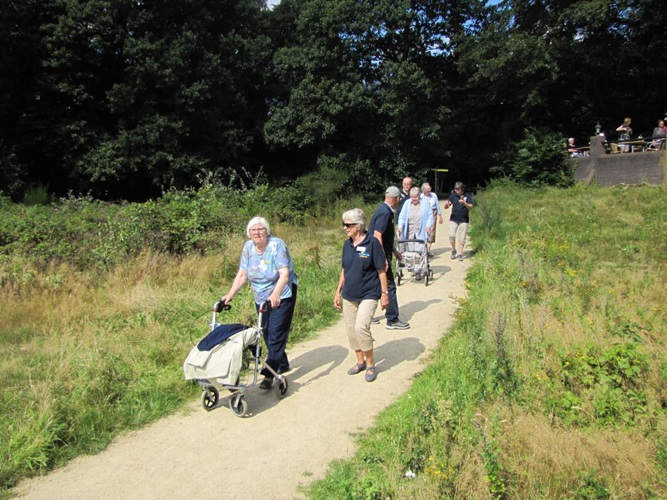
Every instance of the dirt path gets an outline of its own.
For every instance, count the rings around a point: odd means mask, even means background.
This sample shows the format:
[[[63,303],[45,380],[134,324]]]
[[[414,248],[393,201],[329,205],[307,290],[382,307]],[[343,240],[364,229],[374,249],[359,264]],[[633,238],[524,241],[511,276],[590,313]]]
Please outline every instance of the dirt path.
[[[289,349],[292,371],[288,374],[289,390],[285,399],[279,399],[276,389],[266,392],[254,387],[245,394],[251,415],[243,419],[236,417],[227,406],[228,396],[224,394],[219,407],[210,412],[204,411],[199,402],[192,402],[185,414],[166,418],[147,428],[120,437],[105,451],[97,455],[82,457],[46,476],[22,482],[13,492],[22,499],[146,499],[183,498],[218,499],[225,498],[248,499],[260,498],[279,499],[304,498],[298,488],[324,476],[330,461],[351,456],[356,450],[354,435],[372,425],[375,416],[409,387],[413,375],[423,369],[424,359],[451,325],[458,298],[465,295],[464,278],[471,261],[451,260],[446,231],[449,211],[443,214],[445,224],[438,226],[438,239],[431,264],[435,279],[428,285],[409,279],[397,287],[401,319],[411,322],[412,328],[404,331],[386,330],[384,320],[373,328],[378,379],[367,384],[362,375],[351,377],[345,372],[356,360],[348,347],[342,321],[320,333],[316,339]],[[332,299],[335,283],[331,283]]]

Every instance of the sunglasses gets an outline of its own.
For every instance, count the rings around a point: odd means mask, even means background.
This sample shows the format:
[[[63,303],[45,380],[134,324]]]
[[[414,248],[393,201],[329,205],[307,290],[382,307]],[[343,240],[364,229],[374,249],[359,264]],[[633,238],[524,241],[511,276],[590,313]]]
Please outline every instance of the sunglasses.
[[[344,223],[342,224],[344,228],[349,228],[353,226],[355,226],[358,224],[356,223]]]

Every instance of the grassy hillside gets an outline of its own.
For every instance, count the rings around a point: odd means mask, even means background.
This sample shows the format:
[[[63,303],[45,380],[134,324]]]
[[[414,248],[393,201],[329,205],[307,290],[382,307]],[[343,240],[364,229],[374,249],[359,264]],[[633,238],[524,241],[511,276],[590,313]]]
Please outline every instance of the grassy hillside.
[[[360,439],[360,449],[354,459],[334,464],[328,476],[308,490],[312,498],[482,499],[491,498],[665,498],[667,457],[667,305],[667,200],[664,187],[585,188],[529,190],[499,185],[476,196],[472,233],[476,254],[467,282],[469,297],[462,303],[454,328],[445,334],[430,366],[416,379],[413,387],[378,419],[376,426]]]
[[[528,190],[499,185],[476,196],[472,233],[476,254],[468,280],[469,296],[461,305],[456,324],[444,337],[430,367],[418,377],[410,391],[383,414],[374,428],[362,438],[359,452],[353,460],[335,465],[328,477],[310,489],[312,498],[667,498],[664,479],[667,462],[666,317],[667,206],[664,187],[594,188]],[[139,427],[178,410],[198,395],[200,389],[182,380],[181,363],[195,341],[206,332],[209,307],[228,287],[237,267],[245,223],[253,214],[267,214],[277,234],[288,242],[301,280],[293,343],[337,319],[329,301],[339,273],[340,212],[363,202],[349,199],[315,211],[290,190],[269,191],[263,187],[242,192],[210,187],[193,193],[170,193],[162,199],[139,205],[109,205],[74,198],[49,207],[27,207],[0,200],[0,417],[0,495],[21,478],[53,468],[78,455],[102,450],[120,431]],[[228,322],[252,322],[254,316],[249,295],[236,297]]]

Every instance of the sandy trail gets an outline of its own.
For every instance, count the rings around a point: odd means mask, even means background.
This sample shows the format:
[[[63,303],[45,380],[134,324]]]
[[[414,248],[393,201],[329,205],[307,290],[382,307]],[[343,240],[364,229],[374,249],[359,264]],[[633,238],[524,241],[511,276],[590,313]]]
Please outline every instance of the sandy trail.
[[[22,482],[12,493],[25,499],[133,499],[198,498],[202,499],[247,498],[291,499],[304,497],[299,487],[323,477],[330,461],[351,456],[356,450],[354,435],[371,426],[376,415],[408,388],[414,375],[424,368],[424,360],[453,322],[457,299],[465,295],[464,280],[470,261],[451,260],[447,236],[448,211],[442,213],[445,223],[438,226],[438,240],[433,246],[434,257],[430,263],[435,277],[429,286],[408,278],[397,289],[402,320],[411,322],[412,328],[404,331],[386,330],[384,319],[373,330],[378,378],[374,383],[365,383],[363,375],[349,376],[346,372],[356,361],[348,347],[342,321],[321,332],[317,338],[289,349],[292,371],[287,374],[289,389],[285,399],[280,399],[276,389],[265,392],[253,387],[245,394],[251,416],[238,419],[227,406],[228,394],[221,394],[221,404],[211,412],[204,411],[198,400],[191,403],[185,413],[166,418],[144,429],[121,436],[105,451],[97,455],[78,458],[66,466],[47,475]],[[331,283],[332,301],[336,283]]]

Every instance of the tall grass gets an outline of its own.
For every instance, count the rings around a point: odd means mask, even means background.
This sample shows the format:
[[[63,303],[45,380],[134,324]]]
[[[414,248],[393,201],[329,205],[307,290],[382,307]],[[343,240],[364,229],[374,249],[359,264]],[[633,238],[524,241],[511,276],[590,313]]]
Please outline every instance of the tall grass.
[[[667,206],[664,187],[631,187],[605,188],[581,185],[568,189],[519,189],[510,184],[493,187],[477,195],[472,230],[475,258],[467,280],[469,295],[461,304],[454,327],[444,336],[429,368],[417,378],[413,387],[378,419],[376,426],[360,439],[358,454],[351,460],[334,464],[326,479],[314,483],[307,492],[313,498],[666,498],[665,469],[667,465],[667,350],[667,309],[664,298],[667,282]]]
[[[265,214],[272,224],[272,232],[287,241],[299,276],[300,289],[290,343],[301,341],[338,319],[331,302],[340,267],[340,250],[344,234],[340,228],[340,213],[364,201],[333,201],[316,221],[303,212],[279,215],[273,208],[274,199],[265,191],[247,193],[253,204],[239,205],[237,213],[217,200],[219,193],[206,188],[197,193],[171,193],[163,199],[140,205],[106,205],[83,199],[72,199],[53,206],[25,207],[1,199],[0,227],[0,422],[0,498],[21,478],[46,471],[79,455],[100,451],[121,431],[136,428],[177,411],[199,394],[196,385],[183,381],[182,362],[194,343],[207,333],[211,305],[229,289],[237,269],[247,220],[255,214]],[[254,324],[256,315],[248,287],[234,299],[232,310],[220,319],[224,322]]]

